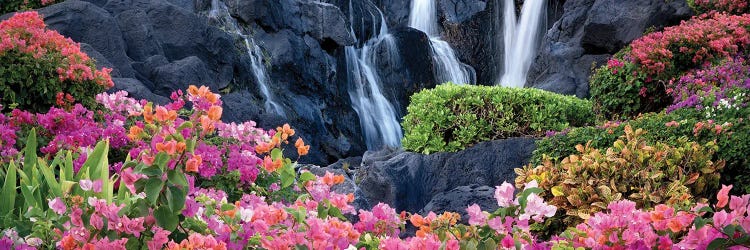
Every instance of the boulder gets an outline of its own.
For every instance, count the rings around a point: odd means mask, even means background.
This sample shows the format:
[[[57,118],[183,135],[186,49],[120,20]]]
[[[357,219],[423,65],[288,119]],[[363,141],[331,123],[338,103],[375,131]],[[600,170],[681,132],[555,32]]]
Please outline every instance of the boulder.
[[[610,56],[635,39],[641,36],[649,27],[654,27],[658,30],[665,26],[677,24],[682,20],[689,18],[692,14],[685,0],[671,1],[653,1],[645,0],[627,1],[605,0],[567,0],[563,6],[564,10],[560,19],[554,23],[543,38],[539,52],[532,65],[527,78],[527,87],[535,87],[564,94],[571,94],[587,98],[589,89],[588,80],[595,65],[602,65]]]
[[[108,92],[114,92],[118,91],[123,90],[129,93],[129,97],[135,98],[136,100],[145,99],[154,102],[154,103],[163,105],[169,103],[170,99],[166,97],[159,95],[155,94],[147,87],[137,79],[129,78],[113,78],[114,87],[108,90]]]
[[[436,194],[432,199],[419,213],[421,214],[425,214],[431,211],[441,215],[444,212],[455,212],[461,214],[461,223],[468,224],[469,217],[466,209],[473,204],[479,205],[483,211],[487,211],[491,212],[497,210],[499,207],[495,198],[494,195],[495,188],[487,186],[481,186],[474,184],[476,185],[460,186],[452,190]]]
[[[437,83],[434,71],[434,62],[432,57],[429,37],[424,33],[418,30],[407,27],[392,29],[391,35],[396,48],[391,47],[385,42],[381,42],[375,50],[376,58],[376,69],[380,75],[383,87],[384,94],[394,107],[400,118],[406,114],[406,109],[409,103],[409,97],[422,89],[435,87]],[[395,59],[391,53],[395,48]]]
[[[184,59],[175,61],[155,68],[152,70],[153,82],[158,86],[155,90],[155,93],[164,96],[169,96],[173,91],[180,90],[185,90],[191,85],[199,86],[203,85],[207,86],[212,90],[216,91],[227,86],[217,85],[209,75],[205,63],[195,56],[191,56]]]
[[[44,20],[48,27],[77,42],[87,43],[94,49],[107,59],[107,61],[114,65],[118,76],[127,77],[135,77],[133,70],[130,66],[130,60],[125,52],[126,46],[116,20],[110,13],[92,3],[75,0],[69,0],[61,3],[48,6],[39,10],[39,13],[44,16]]]
[[[465,150],[453,153],[439,153],[427,155],[396,150],[369,151],[364,155],[362,164],[357,173],[359,184],[365,197],[373,203],[383,202],[389,204],[398,211],[404,210],[412,212],[420,211],[438,194],[452,190],[458,187],[470,185],[499,186],[505,181],[512,182],[515,177],[514,168],[520,167],[527,163],[535,146],[533,138],[511,138],[507,139],[480,143]]]
[[[447,22],[452,23],[460,23],[468,20],[478,13],[485,10],[487,6],[487,0],[439,0],[439,5],[442,13]]]
[[[353,44],[355,40],[349,30],[348,20],[337,6],[332,4],[318,1],[286,0],[253,0],[251,1],[227,1],[227,5],[230,9],[230,13],[246,23],[258,22],[260,26],[265,27],[273,31],[286,29],[290,29],[299,35],[303,35],[307,34],[311,36],[321,43],[325,43],[332,42],[338,45],[344,46]]]

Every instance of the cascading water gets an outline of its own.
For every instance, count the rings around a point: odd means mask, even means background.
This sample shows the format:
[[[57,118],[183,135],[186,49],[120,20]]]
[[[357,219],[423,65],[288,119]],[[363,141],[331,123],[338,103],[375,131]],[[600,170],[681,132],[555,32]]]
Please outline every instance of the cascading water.
[[[268,87],[268,81],[269,77],[266,71],[265,65],[263,63],[263,55],[262,51],[253,38],[243,34],[238,24],[234,18],[230,16],[227,6],[222,2],[218,0],[212,0],[211,5],[211,9],[209,12],[209,18],[217,22],[226,31],[237,35],[243,39],[248,55],[251,60],[251,66],[262,94],[265,99],[265,103],[264,104],[266,112],[272,112],[283,117],[286,115],[281,105],[276,102],[273,94]]]
[[[514,0],[505,0],[504,5],[504,51],[505,55],[504,62],[504,72],[500,78],[499,85],[510,87],[524,87],[528,71],[534,58],[538,44],[539,33],[543,18],[546,16],[546,0],[526,0],[523,5],[519,22],[516,21],[515,7]]]
[[[433,60],[437,66],[436,79],[441,82],[446,82],[450,81],[457,84],[474,83],[476,78],[474,70],[469,66],[460,62],[457,58],[453,50],[448,43],[442,40],[439,36],[439,32],[437,22],[437,16],[435,0],[413,0],[411,6],[411,10],[409,18],[409,26],[424,32],[430,37],[430,42],[432,49]]]
[[[371,12],[373,19],[380,18],[379,22],[373,20],[373,25],[380,25],[379,32],[369,39],[359,48],[352,46],[346,46],[345,52],[349,89],[349,93],[352,104],[360,119],[360,123],[364,133],[368,149],[377,149],[383,146],[399,147],[402,136],[401,128],[397,118],[395,110],[391,104],[384,96],[381,91],[381,79],[375,67],[378,60],[385,60],[398,61],[398,51],[394,39],[389,33],[382,12],[373,4],[367,1],[373,9],[377,10],[377,16]],[[350,0],[350,23],[354,23],[352,11],[352,4]],[[377,49],[385,51],[384,55],[375,55]],[[373,27],[373,34],[378,28]]]

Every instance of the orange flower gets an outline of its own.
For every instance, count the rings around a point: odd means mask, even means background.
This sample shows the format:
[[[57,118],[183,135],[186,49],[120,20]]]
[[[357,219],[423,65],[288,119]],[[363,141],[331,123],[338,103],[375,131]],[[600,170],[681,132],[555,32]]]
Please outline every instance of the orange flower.
[[[198,88],[194,85],[190,85],[188,88],[188,93],[191,95],[197,96],[198,94]]]
[[[278,136],[274,136],[272,139],[272,144],[274,147],[278,145],[280,145],[280,138]]]
[[[214,94],[209,92],[210,93],[207,93],[205,97],[210,103],[215,104],[216,104],[219,98],[219,96],[218,94]]]
[[[68,235],[64,237],[63,238],[60,242],[62,249],[67,250],[71,250],[76,248],[77,246],[75,239],[70,235]]]
[[[221,117],[223,109],[219,106],[211,106],[208,111],[208,116],[211,120],[218,121]]]
[[[273,172],[279,169],[283,164],[282,159],[272,160],[270,156],[266,156],[264,159],[263,164],[263,168],[269,172]]]
[[[161,152],[165,152],[170,155],[172,155],[176,153],[178,149],[177,148],[177,142],[173,140],[171,140],[165,143],[164,142],[156,143],[156,147],[157,151]]]
[[[199,155],[193,155],[186,163],[186,169],[184,169],[188,172],[198,172],[199,167],[202,163],[202,157]]]
[[[202,115],[199,119],[201,125],[202,131],[205,134],[212,132],[215,128],[215,121],[210,119],[208,116],[204,115]]]
[[[272,144],[268,143],[261,143],[258,145],[256,145],[255,149],[256,153],[261,154],[265,153],[270,152],[273,147],[274,147]]]
[[[172,110],[168,110],[164,107],[158,105],[156,109],[156,113],[155,117],[157,121],[162,122],[168,122],[176,120],[177,116],[177,115],[176,111]]]
[[[132,141],[136,141],[140,140],[140,135],[143,131],[143,129],[137,126],[131,126],[129,130],[128,138]]]
[[[301,156],[308,154],[310,146],[308,145],[304,145],[304,140],[303,142],[302,138],[298,138],[296,142],[295,141],[295,146],[297,149],[298,155]]]
[[[280,134],[282,141],[286,141],[287,140],[289,136],[293,136],[295,133],[296,132],[292,129],[291,128],[289,124],[285,124],[281,127],[277,127],[277,132],[280,133]]]
[[[176,149],[178,153],[181,153],[185,151],[186,149],[186,143],[184,142],[177,142]]]
[[[155,157],[146,153],[145,153],[141,155],[141,160],[144,164],[149,165],[149,166],[153,164],[153,162],[155,159]]]
[[[152,105],[153,104],[149,103],[143,108],[143,113],[144,119],[146,122],[150,124],[153,123],[153,112]]]
[[[414,214],[410,216],[409,221],[416,227],[422,227],[423,225],[427,225],[427,221],[420,215],[418,214]]]

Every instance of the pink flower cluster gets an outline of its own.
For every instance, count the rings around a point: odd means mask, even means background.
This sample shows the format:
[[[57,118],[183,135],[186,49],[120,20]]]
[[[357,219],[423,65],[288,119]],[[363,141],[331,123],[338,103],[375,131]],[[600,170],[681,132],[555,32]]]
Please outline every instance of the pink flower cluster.
[[[639,64],[649,75],[659,76],[665,73],[672,74],[681,67],[693,65],[700,66],[712,59],[730,57],[745,49],[750,43],[750,34],[747,27],[750,23],[750,14],[735,16],[721,13],[708,16],[695,17],[687,21],[683,21],[680,25],[665,28],[663,31],[651,33],[632,42],[630,55],[635,63]]]
[[[81,81],[92,80],[108,89],[114,85],[110,76],[111,69],[105,68],[101,70],[96,70],[92,65],[92,60],[84,53],[80,49],[80,45],[52,30],[47,30],[42,18],[37,12],[23,12],[14,15],[7,20],[0,22],[0,55],[13,51],[29,54],[38,59],[47,54],[58,53],[63,57],[58,60],[61,66],[56,70],[60,81],[71,80],[75,82]]]
[[[692,6],[696,9],[700,11],[706,12],[713,11],[721,11],[730,13],[735,14],[740,14],[747,13],[750,9],[749,3],[747,1],[729,0],[693,0]]]
[[[733,97],[728,94],[737,89],[750,90],[750,67],[744,54],[736,57],[730,58],[716,66],[710,66],[688,72],[676,81],[671,81],[666,91],[674,97],[674,103],[666,109],[668,113],[680,108],[693,108],[713,107],[726,108],[733,106],[738,108],[747,106],[747,99]],[[708,100],[709,97],[714,100]]]

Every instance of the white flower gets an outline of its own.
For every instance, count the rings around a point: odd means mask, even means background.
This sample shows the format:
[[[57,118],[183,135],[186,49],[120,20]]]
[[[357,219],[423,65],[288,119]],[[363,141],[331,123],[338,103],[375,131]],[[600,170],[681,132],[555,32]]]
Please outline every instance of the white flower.
[[[252,220],[254,213],[255,212],[251,209],[240,208],[239,213],[240,211],[240,217],[243,222],[249,222]]]

